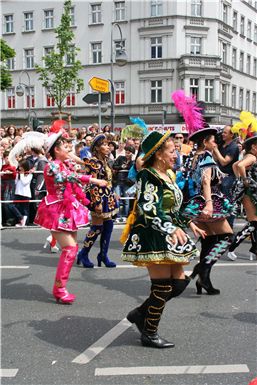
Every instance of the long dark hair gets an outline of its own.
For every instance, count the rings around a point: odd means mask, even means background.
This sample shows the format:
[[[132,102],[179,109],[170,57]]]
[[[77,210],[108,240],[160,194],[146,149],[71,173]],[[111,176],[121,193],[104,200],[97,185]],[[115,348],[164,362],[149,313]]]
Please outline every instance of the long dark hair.
[[[55,152],[55,148],[58,147],[62,144],[63,144],[63,140],[60,136],[60,138],[58,138],[49,151],[49,153],[52,159],[54,160],[56,159]]]

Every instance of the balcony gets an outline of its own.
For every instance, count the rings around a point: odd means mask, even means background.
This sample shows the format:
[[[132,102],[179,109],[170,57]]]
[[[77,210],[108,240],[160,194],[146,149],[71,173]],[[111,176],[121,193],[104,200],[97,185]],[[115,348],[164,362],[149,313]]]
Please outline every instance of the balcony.
[[[220,66],[220,58],[217,56],[211,56],[213,57],[207,56],[198,56],[188,55],[184,55],[180,58],[179,63],[179,69],[181,69],[185,67],[200,67],[207,68],[205,67],[212,68],[219,68]]]

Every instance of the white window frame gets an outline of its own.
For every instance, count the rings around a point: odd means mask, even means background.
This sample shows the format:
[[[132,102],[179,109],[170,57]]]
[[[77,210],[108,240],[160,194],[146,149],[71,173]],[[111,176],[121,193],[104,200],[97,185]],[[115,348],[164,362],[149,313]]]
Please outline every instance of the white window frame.
[[[151,39],[150,37],[151,53],[151,59],[158,59],[162,58],[162,54],[163,52],[162,47],[163,49],[162,37],[152,37]]]
[[[223,3],[222,8],[222,19],[224,23],[228,24],[228,5]]]
[[[16,98],[15,87],[8,87],[6,90],[6,100],[7,104],[6,105],[6,109],[10,109],[9,110],[17,108],[16,107]],[[8,100],[9,96],[11,99],[11,105],[13,106],[9,107],[8,104]]]
[[[253,76],[257,77],[257,58],[254,58],[253,63]]]
[[[11,57],[13,58],[8,58],[6,61],[6,66],[11,72],[11,70],[15,70],[15,57]]]
[[[35,108],[35,87],[33,86],[29,86],[31,87],[26,86],[25,89],[25,108]],[[34,99],[34,107],[32,102]]]
[[[115,1],[114,4],[114,9],[115,21],[124,21],[126,16],[125,15],[125,1]]]
[[[76,106],[76,102],[77,102],[76,98],[76,94],[75,87],[74,87],[71,89],[70,90],[66,97],[66,106],[68,108]],[[71,103],[69,104],[67,103],[68,101],[68,97],[70,97]],[[74,100],[74,104],[73,101],[73,99]],[[74,96],[74,99],[73,98]]]
[[[125,91],[125,82],[123,81],[119,81],[114,83],[115,94],[115,98],[114,100],[116,105],[124,105],[125,103],[125,96],[126,98]],[[122,95],[124,95],[124,100],[122,103]],[[118,96],[119,102],[119,103],[116,102]]]
[[[223,83],[221,83],[221,104],[222,106],[226,106],[227,104],[227,88],[228,88],[227,84]]]
[[[239,71],[244,72],[244,52],[242,51],[240,51],[239,62]]]
[[[102,23],[102,8],[101,3],[96,3],[94,4],[90,4],[91,8],[91,24],[98,24]]]
[[[31,12],[24,12],[24,30],[25,32],[34,31],[34,16],[33,11],[29,11]]]
[[[34,48],[25,48],[24,51],[24,65],[25,69],[33,69],[35,68],[34,55]]]
[[[246,73],[250,75],[251,73],[251,55],[247,55],[246,62]]]
[[[212,79],[205,79],[205,102],[208,103],[213,103],[214,99],[214,80]]]
[[[65,61],[66,66],[72,66],[74,64],[75,58],[75,45],[70,45],[69,48],[69,52],[66,54]]]
[[[228,62],[228,44],[223,42],[221,44],[222,52],[222,56],[221,54],[222,59],[222,63],[225,64],[229,63]]]
[[[233,27],[234,31],[237,31],[238,29],[238,12],[234,11],[233,12]]]
[[[232,48],[232,66],[235,70],[237,67],[237,50],[236,48]]]
[[[198,55],[202,54],[202,39],[201,37],[197,37],[191,36],[190,39],[190,54],[193,55]]]
[[[253,40],[256,44],[257,42],[257,26],[255,23],[254,28]]]
[[[199,79],[197,78],[190,78],[190,95],[194,95],[196,98],[197,101],[199,94]]]
[[[256,92],[253,92],[252,97],[252,111],[255,115],[257,111],[256,100],[257,102],[256,96]]]
[[[243,88],[240,88],[239,91],[239,106],[238,106],[240,110],[243,110],[244,100],[244,92]]]
[[[150,84],[151,90],[151,103],[162,103],[162,96],[163,84],[162,80],[152,80]]]
[[[231,95],[231,106],[232,108],[236,108],[237,94],[236,96],[237,90],[236,86],[232,86]]]
[[[70,18],[71,16],[70,25],[71,27],[75,26],[75,6],[72,6],[70,9]]]
[[[48,9],[44,10],[44,29],[53,29],[54,27],[54,9]]]
[[[45,107],[47,108],[51,108],[56,106],[56,104],[53,96],[51,96],[49,91],[46,87],[45,89]],[[51,102],[49,106],[47,104],[47,99],[49,95],[50,101]]]
[[[250,39],[251,39],[252,35],[252,23],[249,19],[247,22],[247,38]]]
[[[150,13],[151,17],[158,17],[163,15],[163,4],[162,0],[151,0],[150,5]]]
[[[241,15],[240,20],[240,33],[241,35],[245,36],[245,17]]]
[[[91,42],[91,47],[92,63],[95,64],[101,64],[102,62],[102,42]]]
[[[114,42],[115,56],[117,56],[121,48],[125,48],[125,39],[121,40],[115,40]]]
[[[245,107],[246,111],[250,111],[250,92],[248,89],[246,92],[246,96]]]
[[[202,15],[202,0],[191,0],[191,16],[196,17],[201,17]]]
[[[4,33],[8,34],[9,33],[13,33],[14,31],[14,15],[12,14],[6,14],[8,15],[4,15]]]

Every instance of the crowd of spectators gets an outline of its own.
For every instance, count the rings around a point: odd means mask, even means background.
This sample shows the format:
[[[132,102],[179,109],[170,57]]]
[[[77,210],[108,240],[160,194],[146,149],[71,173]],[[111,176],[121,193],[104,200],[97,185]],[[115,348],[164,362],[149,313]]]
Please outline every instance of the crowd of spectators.
[[[1,186],[1,201],[20,200],[41,200],[45,193],[44,180],[42,172],[48,160],[45,156],[44,152],[36,148],[28,148],[19,160],[19,165],[17,169],[9,163],[8,158],[9,152],[21,138],[25,132],[31,131],[31,128],[27,126],[17,128],[13,125],[0,128],[0,152]],[[140,150],[140,139],[136,138],[127,138],[125,142],[120,140],[120,134],[113,133],[110,126],[106,125],[100,130],[106,134],[110,147],[109,164],[113,171],[113,183],[116,194],[122,198],[120,201],[120,210],[116,220],[119,222],[124,222],[128,216],[130,205],[127,192],[135,182],[128,177],[130,169],[134,166],[135,160]],[[77,169],[83,172],[83,159],[91,157],[90,146],[94,136],[100,132],[98,124],[94,124],[76,129],[72,128],[67,130],[68,135],[66,139],[69,144],[71,153],[75,155],[75,159],[80,160],[77,164]],[[2,224],[5,226],[22,226],[33,223],[38,203],[34,202],[29,203],[23,202],[21,203],[2,203]],[[187,140],[186,134],[181,133],[176,133],[173,137],[177,154],[177,160],[173,171],[178,172],[183,169],[184,159],[192,149],[193,143]],[[216,152],[217,160],[224,171],[228,161],[230,165],[239,156],[240,148],[240,144],[236,145],[228,141],[229,147],[226,152],[226,146],[220,148],[221,153]],[[50,129],[50,126],[40,126],[38,131],[47,135]],[[228,130],[227,125],[224,129],[224,139]],[[231,147],[234,152],[230,160]],[[22,162],[26,159],[26,168]],[[231,142],[233,138],[229,136]]]

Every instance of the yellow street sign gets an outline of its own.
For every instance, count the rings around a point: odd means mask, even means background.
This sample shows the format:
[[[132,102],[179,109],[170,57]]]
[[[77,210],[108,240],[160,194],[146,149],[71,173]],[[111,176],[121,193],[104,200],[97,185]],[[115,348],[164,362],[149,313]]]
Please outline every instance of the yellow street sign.
[[[90,87],[95,91],[97,91],[101,93],[105,93],[109,92],[109,81],[107,80],[95,77],[94,77],[90,79],[89,82]]]

